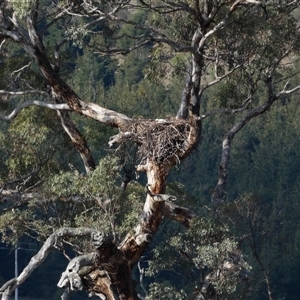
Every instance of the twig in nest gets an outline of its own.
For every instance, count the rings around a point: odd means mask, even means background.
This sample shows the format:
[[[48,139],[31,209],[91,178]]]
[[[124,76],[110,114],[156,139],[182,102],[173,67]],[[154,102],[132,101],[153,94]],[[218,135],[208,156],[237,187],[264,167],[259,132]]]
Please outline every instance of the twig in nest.
[[[158,163],[162,163],[175,156],[179,160],[181,155],[185,152],[185,144],[187,140],[189,133],[190,129],[190,125],[186,122],[181,120],[173,120],[171,121],[162,122],[152,121],[147,121],[137,122],[131,127],[131,131],[135,132],[136,141],[139,145],[138,153],[141,161],[146,161],[147,159],[158,162]]]

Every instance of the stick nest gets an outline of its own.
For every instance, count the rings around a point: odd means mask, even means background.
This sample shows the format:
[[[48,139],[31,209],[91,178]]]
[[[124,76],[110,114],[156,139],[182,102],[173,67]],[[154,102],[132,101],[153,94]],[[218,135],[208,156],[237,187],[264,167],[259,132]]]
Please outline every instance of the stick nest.
[[[147,160],[154,161],[158,163],[162,163],[170,159],[176,157],[179,161],[181,156],[185,153],[186,146],[188,142],[188,138],[190,130],[190,126],[188,122],[183,120],[169,119],[171,120],[138,120],[127,130],[133,133],[134,138],[130,138],[133,140],[139,145],[138,150],[138,155],[142,162],[146,162]]]

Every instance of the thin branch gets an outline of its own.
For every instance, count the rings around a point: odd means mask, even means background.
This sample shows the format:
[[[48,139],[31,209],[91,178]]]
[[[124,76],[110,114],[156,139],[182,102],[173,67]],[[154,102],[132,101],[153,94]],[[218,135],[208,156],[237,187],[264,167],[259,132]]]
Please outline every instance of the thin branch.
[[[5,90],[0,90],[0,94],[6,94],[16,96],[32,94],[38,94],[49,97],[47,98],[50,98],[50,96],[47,92],[36,89],[31,89],[33,90],[21,91],[17,91],[17,92]],[[14,72],[20,71],[20,69],[15,71]]]
[[[17,190],[13,189],[4,189],[6,190],[1,190],[0,195],[0,206],[5,203],[5,208],[1,209],[0,210],[1,213],[14,209],[29,205],[34,200],[38,199],[38,201],[34,202],[34,205],[41,207],[42,206],[46,206],[50,204],[55,202],[59,202],[59,199],[46,198],[46,199],[42,198],[38,190],[31,192],[21,192]],[[65,199],[64,198],[64,203],[70,203],[74,206],[79,204],[83,204],[91,201],[89,197],[85,197],[74,195]],[[101,207],[105,210],[104,206]]]
[[[0,51],[6,41],[5,37],[1,42],[0,45]]]
[[[212,81],[208,83],[202,87],[201,88],[199,92],[199,97],[201,97],[204,91],[208,88],[218,83],[223,80],[223,79],[227,77],[237,70],[237,69],[241,67],[241,65],[239,65],[235,66],[235,67],[225,74],[221,76],[218,76],[217,71],[217,62],[215,65],[215,80]]]
[[[22,176],[22,177],[10,182],[6,182],[0,189],[0,196],[2,192],[2,191],[6,189],[9,185],[10,186],[17,184],[23,183],[29,180],[33,177],[38,174],[43,164],[40,164],[40,165],[24,176]],[[1,204],[1,200],[0,202]]]
[[[12,77],[14,73],[18,73],[22,72],[25,68],[27,68],[31,65],[32,61],[31,61],[26,65],[24,66],[19,69],[16,70],[11,73],[11,77]]]
[[[44,107],[55,110],[70,110],[69,105],[67,104],[51,104],[46,102],[35,100],[31,101],[29,101],[21,104],[19,105],[7,116],[0,115],[0,120],[10,121],[14,119],[22,109],[35,105],[37,106]]]
[[[241,106],[235,109],[232,109],[228,108],[215,110],[208,112],[200,116],[201,119],[204,119],[208,117],[209,116],[219,114],[229,114],[233,115],[240,112],[244,111],[249,105],[252,101],[252,96],[249,96],[244,102]]]
[[[278,98],[284,95],[288,95],[293,93],[300,89],[300,85],[297,86],[289,90],[286,90],[286,88],[289,82],[288,81],[285,85],[283,90],[279,92],[276,96]]]
[[[141,267],[141,262],[139,259],[138,264],[138,268],[140,276],[139,277],[139,282],[142,289],[145,295],[146,296],[143,296],[139,294],[138,295],[139,299],[144,300],[145,300],[148,295],[148,292],[145,286],[144,282],[143,278],[144,280],[145,273],[145,269]]]
[[[140,41],[136,43],[131,47],[122,49],[121,48],[117,48],[109,47],[110,48],[96,49],[99,50],[94,52],[101,55],[112,55],[123,54],[127,54],[148,44],[150,39],[148,40]]]

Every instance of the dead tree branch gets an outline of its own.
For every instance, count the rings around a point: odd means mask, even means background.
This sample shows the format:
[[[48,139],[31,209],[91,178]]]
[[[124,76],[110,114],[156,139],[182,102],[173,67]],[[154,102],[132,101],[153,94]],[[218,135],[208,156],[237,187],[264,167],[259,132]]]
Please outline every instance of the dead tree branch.
[[[68,104],[53,104],[41,101],[35,100],[31,101],[29,101],[21,104],[19,105],[7,116],[0,115],[0,119],[7,121],[11,121],[12,120],[17,116],[19,112],[25,108],[29,107],[34,105],[37,106],[48,108],[54,110],[70,110]]]
[[[0,295],[2,296],[1,300],[8,300],[13,291],[21,285],[31,274],[36,268],[42,264],[47,257],[49,253],[53,250],[56,244],[66,237],[91,236],[95,231],[94,229],[86,228],[73,228],[65,227],[57,230],[48,237],[41,248],[35,256],[33,256],[27,266],[26,266],[18,277],[11,280],[4,284],[0,289]]]

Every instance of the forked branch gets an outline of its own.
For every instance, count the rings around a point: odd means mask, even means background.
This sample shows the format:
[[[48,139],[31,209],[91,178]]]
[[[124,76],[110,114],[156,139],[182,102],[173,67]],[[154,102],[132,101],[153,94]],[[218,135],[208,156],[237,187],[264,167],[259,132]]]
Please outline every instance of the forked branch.
[[[272,83],[272,78],[270,75],[265,81],[267,92],[267,101],[260,106],[253,109],[248,112],[248,113],[232,126],[232,128],[228,131],[223,140],[222,146],[222,150],[221,161],[219,168],[219,178],[213,194],[211,199],[214,206],[215,211],[217,211],[219,205],[225,201],[226,197],[225,189],[227,184],[228,168],[231,148],[232,142],[236,134],[253,118],[264,113],[271,107],[273,103],[281,97],[285,95],[290,94],[300,89],[300,85],[288,90],[284,86],[283,90],[276,94],[275,95]]]

